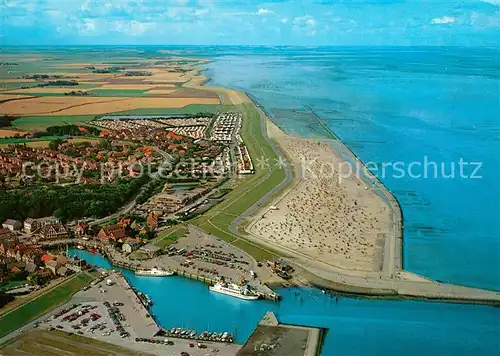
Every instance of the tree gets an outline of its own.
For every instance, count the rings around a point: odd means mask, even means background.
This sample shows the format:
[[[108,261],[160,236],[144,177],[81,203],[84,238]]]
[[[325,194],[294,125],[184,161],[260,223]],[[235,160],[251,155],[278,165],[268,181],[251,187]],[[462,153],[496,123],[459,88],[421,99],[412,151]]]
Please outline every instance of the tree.
[[[108,151],[112,149],[112,147],[111,140],[108,138],[103,138],[105,139],[101,139],[98,146],[100,150]]]
[[[48,147],[53,150],[58,150],[59,147],[64,141],[60,139],[58,139],[50,141]]]

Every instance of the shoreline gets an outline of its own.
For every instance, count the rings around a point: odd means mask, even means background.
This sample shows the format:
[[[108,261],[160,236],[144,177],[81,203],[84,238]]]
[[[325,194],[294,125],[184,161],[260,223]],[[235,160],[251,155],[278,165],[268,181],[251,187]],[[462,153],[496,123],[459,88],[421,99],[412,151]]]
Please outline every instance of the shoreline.
[[[404,253],[403,249],[404,239],[403,233],[404,229],[403,218],[403,212],[400,203],[388,188],[367,168],[361,160],[321,119],[318,115],[311,110],[318,121],[325,130],[332,136],[333,140],[339,147],[338,153],[342,157],[340,150],[342,150],[368,174],[358,177],[362,180],[366,178],[383,193],[384,197],[380,196],[390,208],[393,214],[394,234],[390,236],[390,241],[386,240],[384,256],[384,272],[393,278],[396,271],[403,270]],[[393,259],[386,252],[390,251],[394,253]],[[376,189],[372,190],[378,195]]]
[[[285,255],[292,255],[294,258],[285,258],[290,264],[301,267],[310,274],[308,281],[314,286],[334,290],[340,290],[348,293],[367,297],[372,296],[384,299],[388,297],[394,299],[430,300],[434,301],[469,304],[482,304],[491,305],[496,307],[500,305],[500,292],[449,284],[443,284],[401,269],[396,273],[396,266],[402,266],[402,245],[403,241],[401,237],[402,227],[402,212],[399,204],[394,197],[393,203],[396,207],[396,222],[401,220],[400,229],[396,229],[400,234],[395,234],[392,242],[384,246],[394,253],[392,258],[396,257],[392,265],[394,269],[391,278],[364,278],[347,274],[343,271],[332,271],[329,265],[325,271],[324,266],[310,266],[311,261],[304,262],[294,251],[286,251],[278,245],[268,243],[255,236],[245,236],[245,238],[256,243],[279,251]],[[345,148],[346,152],[351,154],[355,161],[359,160],[338,138],[334,141]],[[252,104],[258,109],[262,109],[262,106],[249,97]],[[392,195],[388,189],[383,187],[387,194]],[[273,203],[268,201],[263,205],[264,207]],[[382,183],[376,179],[383,188]],[[400,258],[396,259],[399,254]]]

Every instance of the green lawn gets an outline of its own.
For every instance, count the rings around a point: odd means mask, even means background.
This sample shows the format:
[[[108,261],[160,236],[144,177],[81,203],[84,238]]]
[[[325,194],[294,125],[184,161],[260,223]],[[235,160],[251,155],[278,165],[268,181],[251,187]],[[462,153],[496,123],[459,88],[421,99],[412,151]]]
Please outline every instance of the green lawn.
[[[215,113],[220,110],[225,109],[222,105],[208,104],[192,104],[186,106],[182,108],[160,108],[138,109],[132,110],[113,113],[113,115],[179,115],[194,114],[202,112]]]
[[[32,142],[47,141],[51,141],[59,139],[66,139],[66,136],[43,136],[45,137],[31,139],[21,138],[0,138],[0,144],[12,144],[27,143]]]
[[[89,275],[82,273],[65,282],[48,292],[32,300],[18,308],[0,317],[0,338],[19,328],[49,311],[66,302],[71,299],[72,295],[85,286],[89,284],[92,279]]]
[[[253,104],[249,103],[236,106],[244,115],[243,126],[241,132],[255,166],[256,172],[253,176],[248,178],[227,195],[225,200],[192,222],[207,232],[208,232],[243,249],[258,260],[268,259],[276,256],[275,252],[267,248],[262,247],[251,241],[246,240],[241,236],[237,236],[229,230],[231,223],[239,216],[255,204],[260,198],[285,179],[285,172],[281,166],[275,164],[278,157],[271,146],[267,142],[262,134],[260,116]],[[258,164],[261,159],[267,159],[271,172],[270,176],[264,179],[269,169]]]
[[[165,231],[161,234],[158,237],[155,242],[155,245],[163,249],[170,246],[170,245],[174,243],[184,236],[188,231],[187,227],[184,225],[178,225],[173,229],[169,229]]]
[[[17,286],[23,285],[27,283],[27,281],[25,280],[20,280],[16,281],[12,281],[0,284],[0,291],[4,290]]]
[[[17,119],[12,122],[12,126],[13,126],[22,130],[42,130],[47,127],[52,126],[64,125],[69,124],[82,123],[91,120],[95,117],[92,115],[85,115],[83,116],[23,116]]]
[[[69,97],[65,95],[63,94],[65,93],[52,93],[48,92],[44,93],[36,92],[31,93],[29,92],[18,93],[12,92],[2,92],[2,94],[19,95],[27,95],[39,97],[49,97],[47,96],[56,97]],[[70,90],[74,90],[76,91],[78,89],[68,89],[68,92],[72,91]]]
[[[97,96],[106,97],[138,97],[145,96],[148,94],[145,94],[146,90],[121,90],[101,89],[95,89],[88,92]]]
[[[20,89],[30,87],[35,87],[39,85],[41,83],[39,82],[2,82],[4,83],[0,83],[0,89]],[[6,93],[5,91],[4,94]]]

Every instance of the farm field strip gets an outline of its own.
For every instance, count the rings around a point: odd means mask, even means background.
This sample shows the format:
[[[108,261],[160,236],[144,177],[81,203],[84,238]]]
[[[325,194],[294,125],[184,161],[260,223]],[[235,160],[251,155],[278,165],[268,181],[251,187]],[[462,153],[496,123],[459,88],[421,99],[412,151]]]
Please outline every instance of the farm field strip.
[[[160,98],[144,97],[140,98],[134,97],[56,97],[49,96],[45,97],[39,97],[29,98],[19,101],[7,101],[0,105],[0,112],[5,115],[36,116],[57,115],[97,115],[144,108],[177,108],[192,104],[211,104],[215,105],[219,104],[219,100],[215,98]]]

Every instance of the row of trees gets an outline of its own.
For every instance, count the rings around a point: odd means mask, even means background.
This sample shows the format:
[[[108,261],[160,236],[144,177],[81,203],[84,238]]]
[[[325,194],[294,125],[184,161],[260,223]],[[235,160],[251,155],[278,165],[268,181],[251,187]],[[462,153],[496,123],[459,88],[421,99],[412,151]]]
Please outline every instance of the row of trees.
[[[93,135],[98,136],[101,131],[95,127],[89,126],[65,125],[59,126],[53,126],[47,127],[45,131],[41,132],[37,132],[33,134],[35,137],[54,136],[80,136]]]

